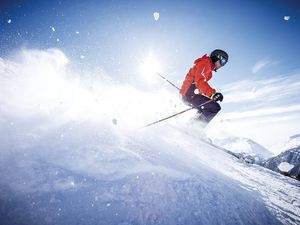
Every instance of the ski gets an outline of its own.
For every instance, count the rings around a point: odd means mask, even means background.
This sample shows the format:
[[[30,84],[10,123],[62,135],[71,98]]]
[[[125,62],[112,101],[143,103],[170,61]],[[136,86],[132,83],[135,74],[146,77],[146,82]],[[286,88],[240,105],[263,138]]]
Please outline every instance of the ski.
[[[214,143],[207,141],[203,139],[201,139],[199,140],[211,146],[228,154],[240,160],[242,160],[242,161],[247,163],[248,164],[253,164],[253,162],[249,159],[244,157],[242,154],[236,153],[233,152],[220,146],[214,144]]]

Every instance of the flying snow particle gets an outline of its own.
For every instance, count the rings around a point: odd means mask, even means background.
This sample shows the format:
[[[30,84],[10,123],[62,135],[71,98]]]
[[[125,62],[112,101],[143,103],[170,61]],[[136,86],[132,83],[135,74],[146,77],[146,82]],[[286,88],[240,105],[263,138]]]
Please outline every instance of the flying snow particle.
[[[288,21],[290,18],[290,16],[284,16],[284,20]]]
[[[79,31],[76,31],[76,34],[79,34]]]
[[[54,33],[56,31],[54,27],[52,26],[51,28]]]
[[[61,40],[58,38],[55,40],[58,42]]]
[[[117,119],[113,118],[115,119],[112,119],[112,123],[115,125],[117,125],[118,122]]]
[[[12,21],[11,19],[10,19],[6,22],[10,24]]]
[[[157,12],[154,12],[153,14],[155,21],[159,21],[158,20],[160,16],[161,15]]]
[[[80,58],[83,59],[86,57],[83,55],[81,55]]]

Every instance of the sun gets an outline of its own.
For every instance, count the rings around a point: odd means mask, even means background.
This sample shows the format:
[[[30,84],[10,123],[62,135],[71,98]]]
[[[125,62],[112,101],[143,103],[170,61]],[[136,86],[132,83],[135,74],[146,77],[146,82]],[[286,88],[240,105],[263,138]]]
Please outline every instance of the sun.
[[[159,61],[151,54],[148,55],[148,56],[141,61],[140,68],[141,75],[147,80],[150,82],[154,82],[157,78],[156,75],[159,71],[160,73],[161,67]]]

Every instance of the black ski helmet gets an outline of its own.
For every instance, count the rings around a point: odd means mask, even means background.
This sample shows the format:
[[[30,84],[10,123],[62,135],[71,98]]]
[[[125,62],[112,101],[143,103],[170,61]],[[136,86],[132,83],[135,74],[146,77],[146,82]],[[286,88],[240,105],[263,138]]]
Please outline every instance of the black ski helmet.
[[[223,67],[228,61],[228,55],[225,51],[218,49],[214,50],[210,55],[210,57],[212,61],[215,64],[219,59],[221,64]]]

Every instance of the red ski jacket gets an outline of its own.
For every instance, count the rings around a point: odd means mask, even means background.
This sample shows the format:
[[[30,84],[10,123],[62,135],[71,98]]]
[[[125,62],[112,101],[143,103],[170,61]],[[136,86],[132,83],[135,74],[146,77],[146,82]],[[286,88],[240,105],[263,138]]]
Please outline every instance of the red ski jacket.
[[[185,79],[182,86],[180,90],[180,94],[184,96],[189,96],[194,95],[194,91],[196,88],[198,89],[200,94],[210,97],[211,95],[215,93],[215,89],[214,89],[207,83],[212,77],[212,72],[215,68],[215,67],[211,61],[210,57],[206,55],[205,55],[195,60],[194,65],[189,71],[185,78]]]

